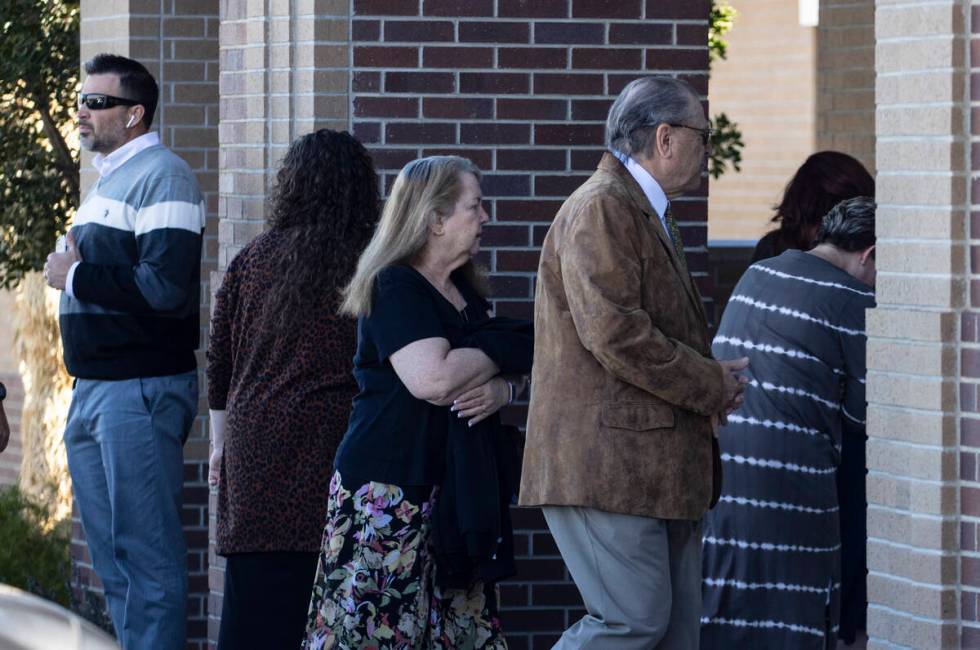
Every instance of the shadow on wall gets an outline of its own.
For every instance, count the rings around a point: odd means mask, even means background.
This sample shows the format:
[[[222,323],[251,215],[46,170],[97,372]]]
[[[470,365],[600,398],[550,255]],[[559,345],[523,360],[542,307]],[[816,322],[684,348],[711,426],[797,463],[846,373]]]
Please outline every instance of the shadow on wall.
[[[711,297],[715,306],[715,316],[714,321],[711,325],[711,333],[713,337],[733,289],[747,268],[755,246],[754,241],[716,243],[708,242],[708,270],[713,282],[713,292]]]

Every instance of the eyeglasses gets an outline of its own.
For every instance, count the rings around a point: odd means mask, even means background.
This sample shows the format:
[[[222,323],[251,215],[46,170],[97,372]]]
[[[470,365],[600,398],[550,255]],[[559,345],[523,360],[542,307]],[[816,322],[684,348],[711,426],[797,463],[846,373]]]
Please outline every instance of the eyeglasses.
[[[711,128],[705,128],[703,129],[682,124],[676,123],[668,123],[668,125],[672,127],[689,129],[699,133],[704,146],[707,146],[711,138],[715,134],[715,130]]]
[[[79,95],[79,99],[78,104],[80,109],[83,105],[90,110],[101,110],[110,108],[121,105],[124,106],[132,106],[141,104],[143,102],[104,94],[94,93],[84,93]]]

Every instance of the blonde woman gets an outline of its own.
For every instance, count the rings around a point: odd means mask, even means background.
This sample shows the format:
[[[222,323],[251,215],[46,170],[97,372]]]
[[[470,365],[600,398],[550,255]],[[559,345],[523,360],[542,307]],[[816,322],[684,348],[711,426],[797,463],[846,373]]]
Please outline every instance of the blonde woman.
[[[336,456],[320,557],[310,610],[305,648],[356,647],[399,648],[442,647],[507,648],[497,619],[495,591],[478,580],[462,590],[441,589],[436,583],[431,533],[433,513],[444,473],[450,409],[474,425],[496,412],[511,399],[514,388],[501,377],[496,363],[478,348],[457,347],[465,330],[489,318],[482,280],[472,260],[479,249],[482,227],[489,219],[482,206],[478,169],[468,160],[450,155],[413,160],[400,171],[375,233],[345,291],[341,311],[358,318],[358,345],[353,368],[359,387],[347,431]]]

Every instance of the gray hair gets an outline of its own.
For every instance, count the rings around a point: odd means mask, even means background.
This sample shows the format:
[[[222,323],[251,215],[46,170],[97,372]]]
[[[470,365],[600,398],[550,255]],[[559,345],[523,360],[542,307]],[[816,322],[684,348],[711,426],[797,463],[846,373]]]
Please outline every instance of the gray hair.
[[[839,249],[850,252],[862,251],[875,244],[875,217],[876,205],[873,199],[866,197],[857,197],[841,201],[824,216],[814,245],[828,243]]]
[[[621,92],[610,109],[606,125],[606,148],[628,155],[636,153],[644,155],[648,152],[651,139],[658,125],[683,122],[691,116],[692,101],[699,102],[699,95],[689,83],[672,77],[660,76],[640,77],[629,83]]]

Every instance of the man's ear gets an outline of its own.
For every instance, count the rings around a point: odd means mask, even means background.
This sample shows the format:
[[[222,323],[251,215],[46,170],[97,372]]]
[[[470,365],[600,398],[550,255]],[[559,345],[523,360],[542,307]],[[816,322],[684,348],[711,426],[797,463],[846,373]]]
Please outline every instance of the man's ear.
[[[131,128],[141,123],[145,114],[145,108],[141,105],[134,105],[126,124],[126,128]]]
[[[672,142],[671,127],[663,123],[656,127],[655,135],[653,140],[652,147],[658,157],[662,158],[669,157]]]
[[[866,265],[869,259],[873,259],[875,254],[876,245],[872,243],[872,245],[865,249],[861,252],[860,261],[862,265]]]

